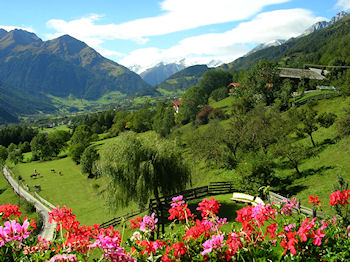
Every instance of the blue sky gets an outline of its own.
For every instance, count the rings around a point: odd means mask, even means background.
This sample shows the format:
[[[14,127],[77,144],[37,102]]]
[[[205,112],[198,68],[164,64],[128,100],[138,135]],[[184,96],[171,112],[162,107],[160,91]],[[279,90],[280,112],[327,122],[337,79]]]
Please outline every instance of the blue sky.
[[[350,0],[146,0],[83,0],[0,0],[1,5],[0,14],[0,27],[9,30],[16,28],[23,28],[35,33],[44,40],[52,39],[64,34],[68,34],[85,42],[105,56],[117,62],[129,67],[137,64],[142,69],[153,66],[161,61],[168,62],[173,62],[185,59],[187,64],[206,63],[213,61],[229,62],[246,53],[257,44],[277,39],[287,39],[298,35],[315,22],[329,19],[339,11],[350,9]]]

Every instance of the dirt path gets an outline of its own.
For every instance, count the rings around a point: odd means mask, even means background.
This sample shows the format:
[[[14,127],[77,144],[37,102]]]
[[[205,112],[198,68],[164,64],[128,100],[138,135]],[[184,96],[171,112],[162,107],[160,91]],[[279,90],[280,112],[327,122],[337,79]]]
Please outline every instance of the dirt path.
[[[47,240],[52,240],[53,238],[56,226],[57,226],[55,222],[54,221],[51,225],[48,221],[49,217],[48,212],[52,210],[47,207],[41,202],[29,193],[21,186],[17,183],[17,181],[13,178],[8,170],[4,166],[3,171],[4,176],[15,192],[22,197],[27,201],[33,203],[36,209],[39,214],[43,219],[43,225],[42,227],[39,235]],[[54,206],[45,200],[46,201],[42,201],[48,205],[48,206],[52,207]]]

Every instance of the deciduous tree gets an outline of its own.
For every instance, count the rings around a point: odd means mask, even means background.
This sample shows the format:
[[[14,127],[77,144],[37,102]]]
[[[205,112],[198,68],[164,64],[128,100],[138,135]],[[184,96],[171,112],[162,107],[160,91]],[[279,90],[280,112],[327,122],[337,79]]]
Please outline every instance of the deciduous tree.
[[[157,106],[153,120],[153,130],[163,137],[165,137],[170,134],[171,129],[175,124],[175,118],[174,114],[175,112],[173,107],[171,104],[164,102],[160,102]]]
[[[101,158],[98,165],[100,173],[109,178],[111,182],[109,187],[110,191],[110,206],[116,208],[120,205],[128,205],[132,200],[144,206],[150,197],[154,196],[160,204],[160,194],[167,195],[183,190],[190,181],[190,173],[179,152],[172,143],[160,138],[153,133],[147,137],[138,135],[132,132],[127,132],[121,134],[115,141],[105,146],[101,153]]]
[[[81,162],[81,169],[82,173],[86,173],[90,175],[89,176],[95,175],[93,171],[94,163],[99,159],[99,155],[97,150],[96,147],[92,146],[87,147],[82,154],[80,164]]]

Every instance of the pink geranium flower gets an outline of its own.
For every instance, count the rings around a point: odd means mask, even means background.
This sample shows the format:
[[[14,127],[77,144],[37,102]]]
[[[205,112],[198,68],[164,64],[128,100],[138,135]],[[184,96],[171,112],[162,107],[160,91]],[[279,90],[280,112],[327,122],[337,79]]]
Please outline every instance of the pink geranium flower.
[[[151,213],[153,214],[150,216],[145,216],[143,217],[143,221],[141,223],[140,229],[141,231],[149,233],[154,231],[156,227],[156,222],[157,224],[158,220],[159,219],[155,218],[155,213]]]
[[[204,251],[201,252],[202,255],[205,255],[213,251],[214,250],[219,250],[224,246],[223,242],[224,236],[223,234],[218,234],[220,235],[213,235],[211,239],[209,239],[203,243]]]

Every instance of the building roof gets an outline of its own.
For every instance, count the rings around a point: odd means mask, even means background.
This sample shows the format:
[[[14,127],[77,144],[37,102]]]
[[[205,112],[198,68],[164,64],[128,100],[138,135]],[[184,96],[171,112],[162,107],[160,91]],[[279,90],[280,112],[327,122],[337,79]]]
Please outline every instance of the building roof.
[[[280,69],[280,73],[279,75],[280,77],[289,78],[294,78],[299,79],[303,78],[319,80],[323,80],[326,78],[325,77],[320,70],[306,69],[286,68],[278,68]]]
[[[239,86],[240,84],[236,82],[235,83],[231,83],[227,86],[228,88],[235,87]]]
[[[181,101],[177,100],[173,101],[171,101],[174,106],[178,107],[181,103]]]

